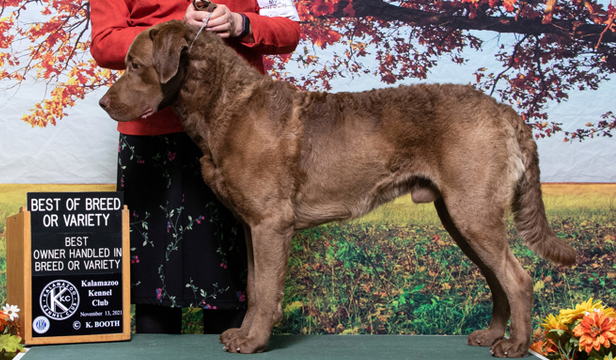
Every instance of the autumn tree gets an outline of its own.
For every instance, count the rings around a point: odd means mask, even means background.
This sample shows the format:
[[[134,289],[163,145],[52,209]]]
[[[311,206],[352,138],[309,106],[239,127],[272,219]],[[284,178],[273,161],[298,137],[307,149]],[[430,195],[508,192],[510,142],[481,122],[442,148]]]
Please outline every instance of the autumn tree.
[[[332,79],[369,74],[379,77],[384,84],[394,84],[409,78],[426,79],[430,71],[441,61],[466,62],[464,48],[481,49],[484,41],[476,34],[489,31],[495,34],[513,34],[513,43],[504,45],[492,56],[503,65],[497,69],[476,68],[474,86],[506,103],[512,104],[542,138],[562,130],[566,140],[609,135],[616,125],[616,116],[610,111],[583,129],[565,129],[565,125],[550,121],[545,109],[548,102],[566,100],[572,91],[596,90],[616,71],[615,27],[616,7],[585,0],[403,0],[394,1],[374,0],[300,0],[296,2],[302,22],[302,42],[294,54],[267,60],[272,75],[293,82],[297,87],[314,90],[330,90]],[[52,89],[47,97],[21,118],[34,126],[54,124],[64,116],[66,109],[95,89],[109,85],[117,79],[119,73],[99,68],[89,55],[89,2],[62,0],[3,0],[0,15],[0,81],[4,91],[15,89],[28,78],[48,83]],[[320,56],[316,50],[327,51],[332,55]],[[299,66],[303,71],[290,71]],[[27,18],[38,19],[28,23]]]

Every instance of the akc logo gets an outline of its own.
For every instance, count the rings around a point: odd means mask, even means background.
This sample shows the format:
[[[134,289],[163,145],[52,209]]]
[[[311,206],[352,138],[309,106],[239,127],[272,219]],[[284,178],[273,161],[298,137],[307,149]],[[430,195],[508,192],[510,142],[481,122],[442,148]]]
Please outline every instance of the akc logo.
[[[68,281],[64,280],[54,280],[45,286],[40,295],[40,307],[44,314],[55,320],[64,320],[70,318],[78,309],[80,301],[79,294],[76,287]]]
[[[49,330],[50,326],[50,321],[44,316],[40,316],[33,320],[33,329],[36,333],[40,334],[44,334],[45,333]]]

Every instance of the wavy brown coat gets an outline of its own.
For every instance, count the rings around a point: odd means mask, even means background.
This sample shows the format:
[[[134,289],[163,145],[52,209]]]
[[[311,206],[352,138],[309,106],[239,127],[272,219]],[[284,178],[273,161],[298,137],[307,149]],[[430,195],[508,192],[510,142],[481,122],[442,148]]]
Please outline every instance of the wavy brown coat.
[[[281,304],[291,237],[295,230],[328,222],[356,218],[399,196],[410,193],[414,202],[433,202],[444,225],[458,245],[485,275],[493,295],[493,316],[489,328],[472,333],[467,340],[470,345],[489,346],[497,357],[520,357],[527,354],[531,335],[532,281],[511,252],[506,235],[506,220],[509,209],[513,211],[517,228],[531,249],[556,263],[570,265],[575,262],[575,252],[568,244],[558,239],[548,225],[542,200],[536,146],[530,129],[513,110],[469,86],[451,85],[416,85],[354,93],[329,93],[300,91],[288,83],[272,80],[251,67],[216,36],[206,32],[201,34],[190,49],[198,29],[177,21],[156,25],[136,38],[126,58],[127,71],[99,102],[112,117],[119,121],[127,121],[172,103],[187,132],[203,152],[202,167],[204,180],[245,225],[248,249],[248,311],[241,328],[225,331],[220,338],[228,352],[252,353],[265,350],[273,325],[282,319]],[[511,322],[510,338],[503,338],[509,318]]]

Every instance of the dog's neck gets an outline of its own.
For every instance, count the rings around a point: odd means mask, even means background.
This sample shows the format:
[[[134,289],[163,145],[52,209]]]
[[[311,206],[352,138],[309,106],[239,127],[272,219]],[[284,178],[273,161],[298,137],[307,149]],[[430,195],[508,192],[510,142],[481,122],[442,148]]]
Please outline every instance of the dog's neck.
[[[208,32],[203,32],[195,40],[195,44],[190,52],[186,51],[183,59],[185,70],[184,79],[177,97],[174,102],[174,109],[179,116],[187,132],[198,144],[208,140],[201,137],[202,132],[197,130],[206,128],[207,132],[214,127],[219,134],[226,127],[229,120],[224,114],[231,108],[241,106],[243,102],[248,100],[256,84],[266,81],[273,81],[260,73],[215,35]],[[187,39],[193,39],[197,31],[193,29],[187,35]]]

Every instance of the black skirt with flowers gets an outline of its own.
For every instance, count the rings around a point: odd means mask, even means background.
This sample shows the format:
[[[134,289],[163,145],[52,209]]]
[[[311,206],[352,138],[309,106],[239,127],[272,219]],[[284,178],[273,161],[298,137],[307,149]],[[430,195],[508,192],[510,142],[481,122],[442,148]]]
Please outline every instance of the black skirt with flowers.
[[[246,267],[245,240],[242,227],[234,217],[219,201],[202,179],[199,161],[201,152],[184,132],[160,136],[142,136],[120,135],[118,173],[118,191],[123,191],[125,201],[131,213],[131,303],[159,305],[171,307],[194,307],[226,309],[245,307]]]

